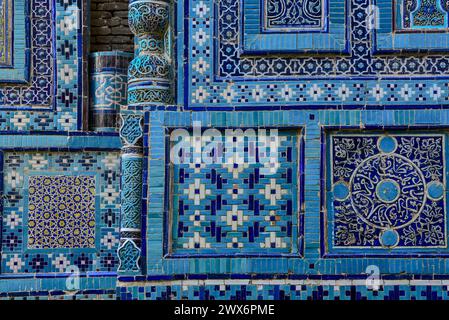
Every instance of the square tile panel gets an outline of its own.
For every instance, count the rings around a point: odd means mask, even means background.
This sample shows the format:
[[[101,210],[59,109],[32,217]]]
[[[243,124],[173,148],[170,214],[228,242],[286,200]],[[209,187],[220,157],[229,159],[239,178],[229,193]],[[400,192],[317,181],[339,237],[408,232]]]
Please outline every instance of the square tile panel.
[[[335,133],[328,137],[328,148],[327,217],[328,249],[331,253],[342,252],[357,254],[395,254],[415,252],[440,252],[447,249],[446,184],[446,168],[444,151],[446,147],[445,135],[441,134],[412,133],[396,134],[365,134]]]
[[[95,204],[96,188],[95,177],[86,175],[66,176],[62,175],[52,176],[45,176],[40,175],[29,177],[28,182],[28,248],[33,249],[56,248],[95,248],[95,233],[96,223],[95,214],[96,208]]]
[[[231,158],[231,162],[189,163],[185,160],[192,155],[193,149],[183,153],[182,163],[173,165],[172,216],[172,253],[186,253],[190,255],[265,254],[298,253],[298,244],[301,240],[298,211],[299,201],[299,150],[300,136],[298,131],[280,131],[277,138],[268,136],[267,140],[256,146],[256,142],[245,139],[241,158],[246,160],[239,163],[238,156]],[[220,150],[223,146],[228,150],[229,137],[222,137],[216,150]],[[224,155],[219,151],[213,151],[217,160]],[[251,157],[255,161],[248,161]]]
[[[119,169],[120,165],[119,153],[104,151],[72,152],[30,151],[14,152],[6,151],[2,154],[3,192],[2,257],[1,266],[2,273],[34,273],[65,272],[70,268],[77,268],[81,273],[95,271],[115,271],[118,264],[116,253],[119,241],[120,181]]]

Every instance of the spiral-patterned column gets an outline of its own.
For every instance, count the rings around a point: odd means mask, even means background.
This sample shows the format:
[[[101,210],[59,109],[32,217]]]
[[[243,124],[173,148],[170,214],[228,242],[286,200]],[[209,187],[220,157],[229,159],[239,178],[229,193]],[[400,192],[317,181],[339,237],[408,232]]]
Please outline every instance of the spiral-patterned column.
[[[123,274],[137,274],[142,272],[141,246],[142,197],[143,141],[143,114],[146,107],[165,105],[172,102],[171,85],[171,72],[170,60],[165,46],[169,22],[170,0],[145,0],[131,2],[129,6],[129,25],[136,38],[137,46],[134,59],[130,63],[128,71],[128,105],[121,110],[122,125],[120,131],[120,135],[123,141],[122,156],[121,228],[121,240],[118,253],[120,263],[118,271]]]

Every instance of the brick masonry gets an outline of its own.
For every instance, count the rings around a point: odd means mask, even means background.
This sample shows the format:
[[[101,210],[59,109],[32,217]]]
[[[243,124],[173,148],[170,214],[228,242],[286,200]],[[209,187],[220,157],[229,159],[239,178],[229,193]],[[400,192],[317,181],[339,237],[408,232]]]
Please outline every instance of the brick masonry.
[[[92,52],[117,50],[129,52],[133,52],[133,36],[129,28],[128,21],[128,0],[91,0],[90,24],[91,26],[90,33],[90,51]]]

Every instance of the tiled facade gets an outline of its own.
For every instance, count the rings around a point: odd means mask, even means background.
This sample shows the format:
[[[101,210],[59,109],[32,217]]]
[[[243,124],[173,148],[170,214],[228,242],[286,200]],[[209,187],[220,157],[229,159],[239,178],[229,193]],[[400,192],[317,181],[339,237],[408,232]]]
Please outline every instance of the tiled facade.
[[[135,54],[115,51],[88,53],[89,32],[93,27],[98,41],[102,20],[88,25],[89,4],[83,0],[17,0],[0,0],[0,139],[1,239],[0,298],[33,299],[339,299],[448,299],[449,276],[447,175],[449,110],[449,6],[442,0],[157,0],[129,1],[128,23],[135,42]],[[123,2],[107,5],[122,18]],[[174,134],[181,133],[187,147],[181,147]]]

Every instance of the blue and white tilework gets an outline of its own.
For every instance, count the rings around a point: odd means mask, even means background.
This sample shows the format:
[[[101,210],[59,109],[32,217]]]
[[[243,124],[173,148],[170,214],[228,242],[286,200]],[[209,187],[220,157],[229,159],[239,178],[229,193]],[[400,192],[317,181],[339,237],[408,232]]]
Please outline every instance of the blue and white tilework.
[[[241,39],[253,31],[242,30],[242,9],[249,0],[221,1],[214,6],[213,0],[190,0],[178,6],[185,5],[190,17],[179,17],[178,22],[190,36],[178,38],[178,45],[188,44],[188,55],[177,71],[188,79],[179,84],[179,95],[186,107],[212,109],[218,107],[227,107],[233,111],[234,107],[245,108],[259,106],[269,109],[278,108],[289,108],[353,106],[366,107],[392,106],[404,104],[411,106],[437,106],[446,105],[449,98],[448,82],[446,78],[449,67],[448,56],[444,53],[432,53],[432,49],[443,51],[447,44],[447,33],[406,33],[393,40],[390,22],[393,15],[391,1],[378,1],[374,4],[379,8],[380,17],[377,25],[371,19],[374,2],[367,0],[346,1],[342,11],[347,13],[345,27],[337,32],[347,34],[345,54],[326,56],[324,49],[321,56],[305,56],[300,43],[289,51],[289,55],[279,55],[275,52],[291,45],[291,40],[284,44],[281,40],[289,37],[284,33],[277,34],[277,40],[265,51],[275,51],[272,55],[243,54]],[[331,18],[336,1],[330,0],[329,4]],[[305,41],[310,37],[302,37],[299,33],[296,41]],[[313,43],[310,47],[319,48],[319,43]],[[418,43],[423,46],[420,50],[414,47]],[[379,50],[390,51],[380,54]],[[424,54],[416,55],[417,50]],[[253,4],[256,8],[262,4]]]
[[[449,290],[447,284],[442,285],[436,281],[427,283],[430,285],[424,285],[419,281],[388,281],[377,290],[372,290],[356,281],[347,280],[343,281],[301,280],[272,280],[269,284],[262,281],[234,280],[216,281],[212,280],[200,281],[176,281],[171,285],[161,285],[156,282],[150,283],[144,287],[130,286],[117,288],[117,299],[124,300],[146,299],[157,300],[445,300],[449,299]]]
[[[118,153],[112,152],[91,151],[78,153],[62,152],[4,152],[3,157],[3,193],[5,197],[3,205],[2,250],[2,273],[34,273],[65,272],[70,266],[76,266],[80,272],[95,271],[115,271],[118,261],[116,255],[119,238],[118,232],[119,220],[119,167],[120,163]]]
[[[8,65],[10,64],[12,45],[12,30],[10,26],[12,21],[12,0],[0,0],[0,66]]]
[[[429,249],[439,250],[447,248],[446,189],[446,173],[444,152],[445,148],[445,136],[436,134],[359,134],[331,134],[329,138],[328,161],[330,161],[328,214],[327,225],[329,231],[330,251],[341,249],[359,248],[361,254],[366,254],[376,249],[391,249],[390,253],[407,248],[406,252],[421,249],[421,251]]]
[[[297,253],[299,240],[302,236],[298,234],[299,226],[298,208],[299,196],[299,153],[300,137],[298,131],[280,131],[279,137],[268,136],[262,141],[244,139],[240,148],[241,154],[235,153],[229,161],[216,162],[224,156],[215,150],[215,161],[211,164],[196,163],[184,160],[193,155],[194,149],[182,153],[181,164],[174,165],[173,174],[173,248],[174,253],[215,255],[232,254],[264,254]],[[233,137],[223,137],[217,150],[233,149],[236,153],[237,144],[228,141]]]
[[[81,17],[82,7],[82,1],[70,0],[58,0],[54,2],[47,0],[30,0],[29,9],[25,9],[25,1],[18,1],[16,6],[21,5],[26,14],[20,17],[22,24],[29,20],[31,32],[17,30],[15,37],[21,37],[23,43],[30,43],[30,57],[22,68],[29,75],[30,79],[16,84],[17,77],[9,72],[8,69],[0,69],[0,78],[7,83],[0,84],[0,126],[1,130],[25,131],[29,130],[38,131],[50,130],[67,131],[80,129],[82,121],[83,87],[83,77],[81,73],[83,62],[83,49]],[[23,48],[22,52],[29,52]],[[25,40],[29,36],[29,41]]]
[[[85,175],[70,176],[64,175],[51,176],[39,175],[31,175],[28,179],[28,213],[27,226],[28,230],[27,241],[28,239],[27,248],[32,249],[73,248],[95,248],[95,229],[96,225],[95,212],[95,195],[96,189],[95,176]]]

